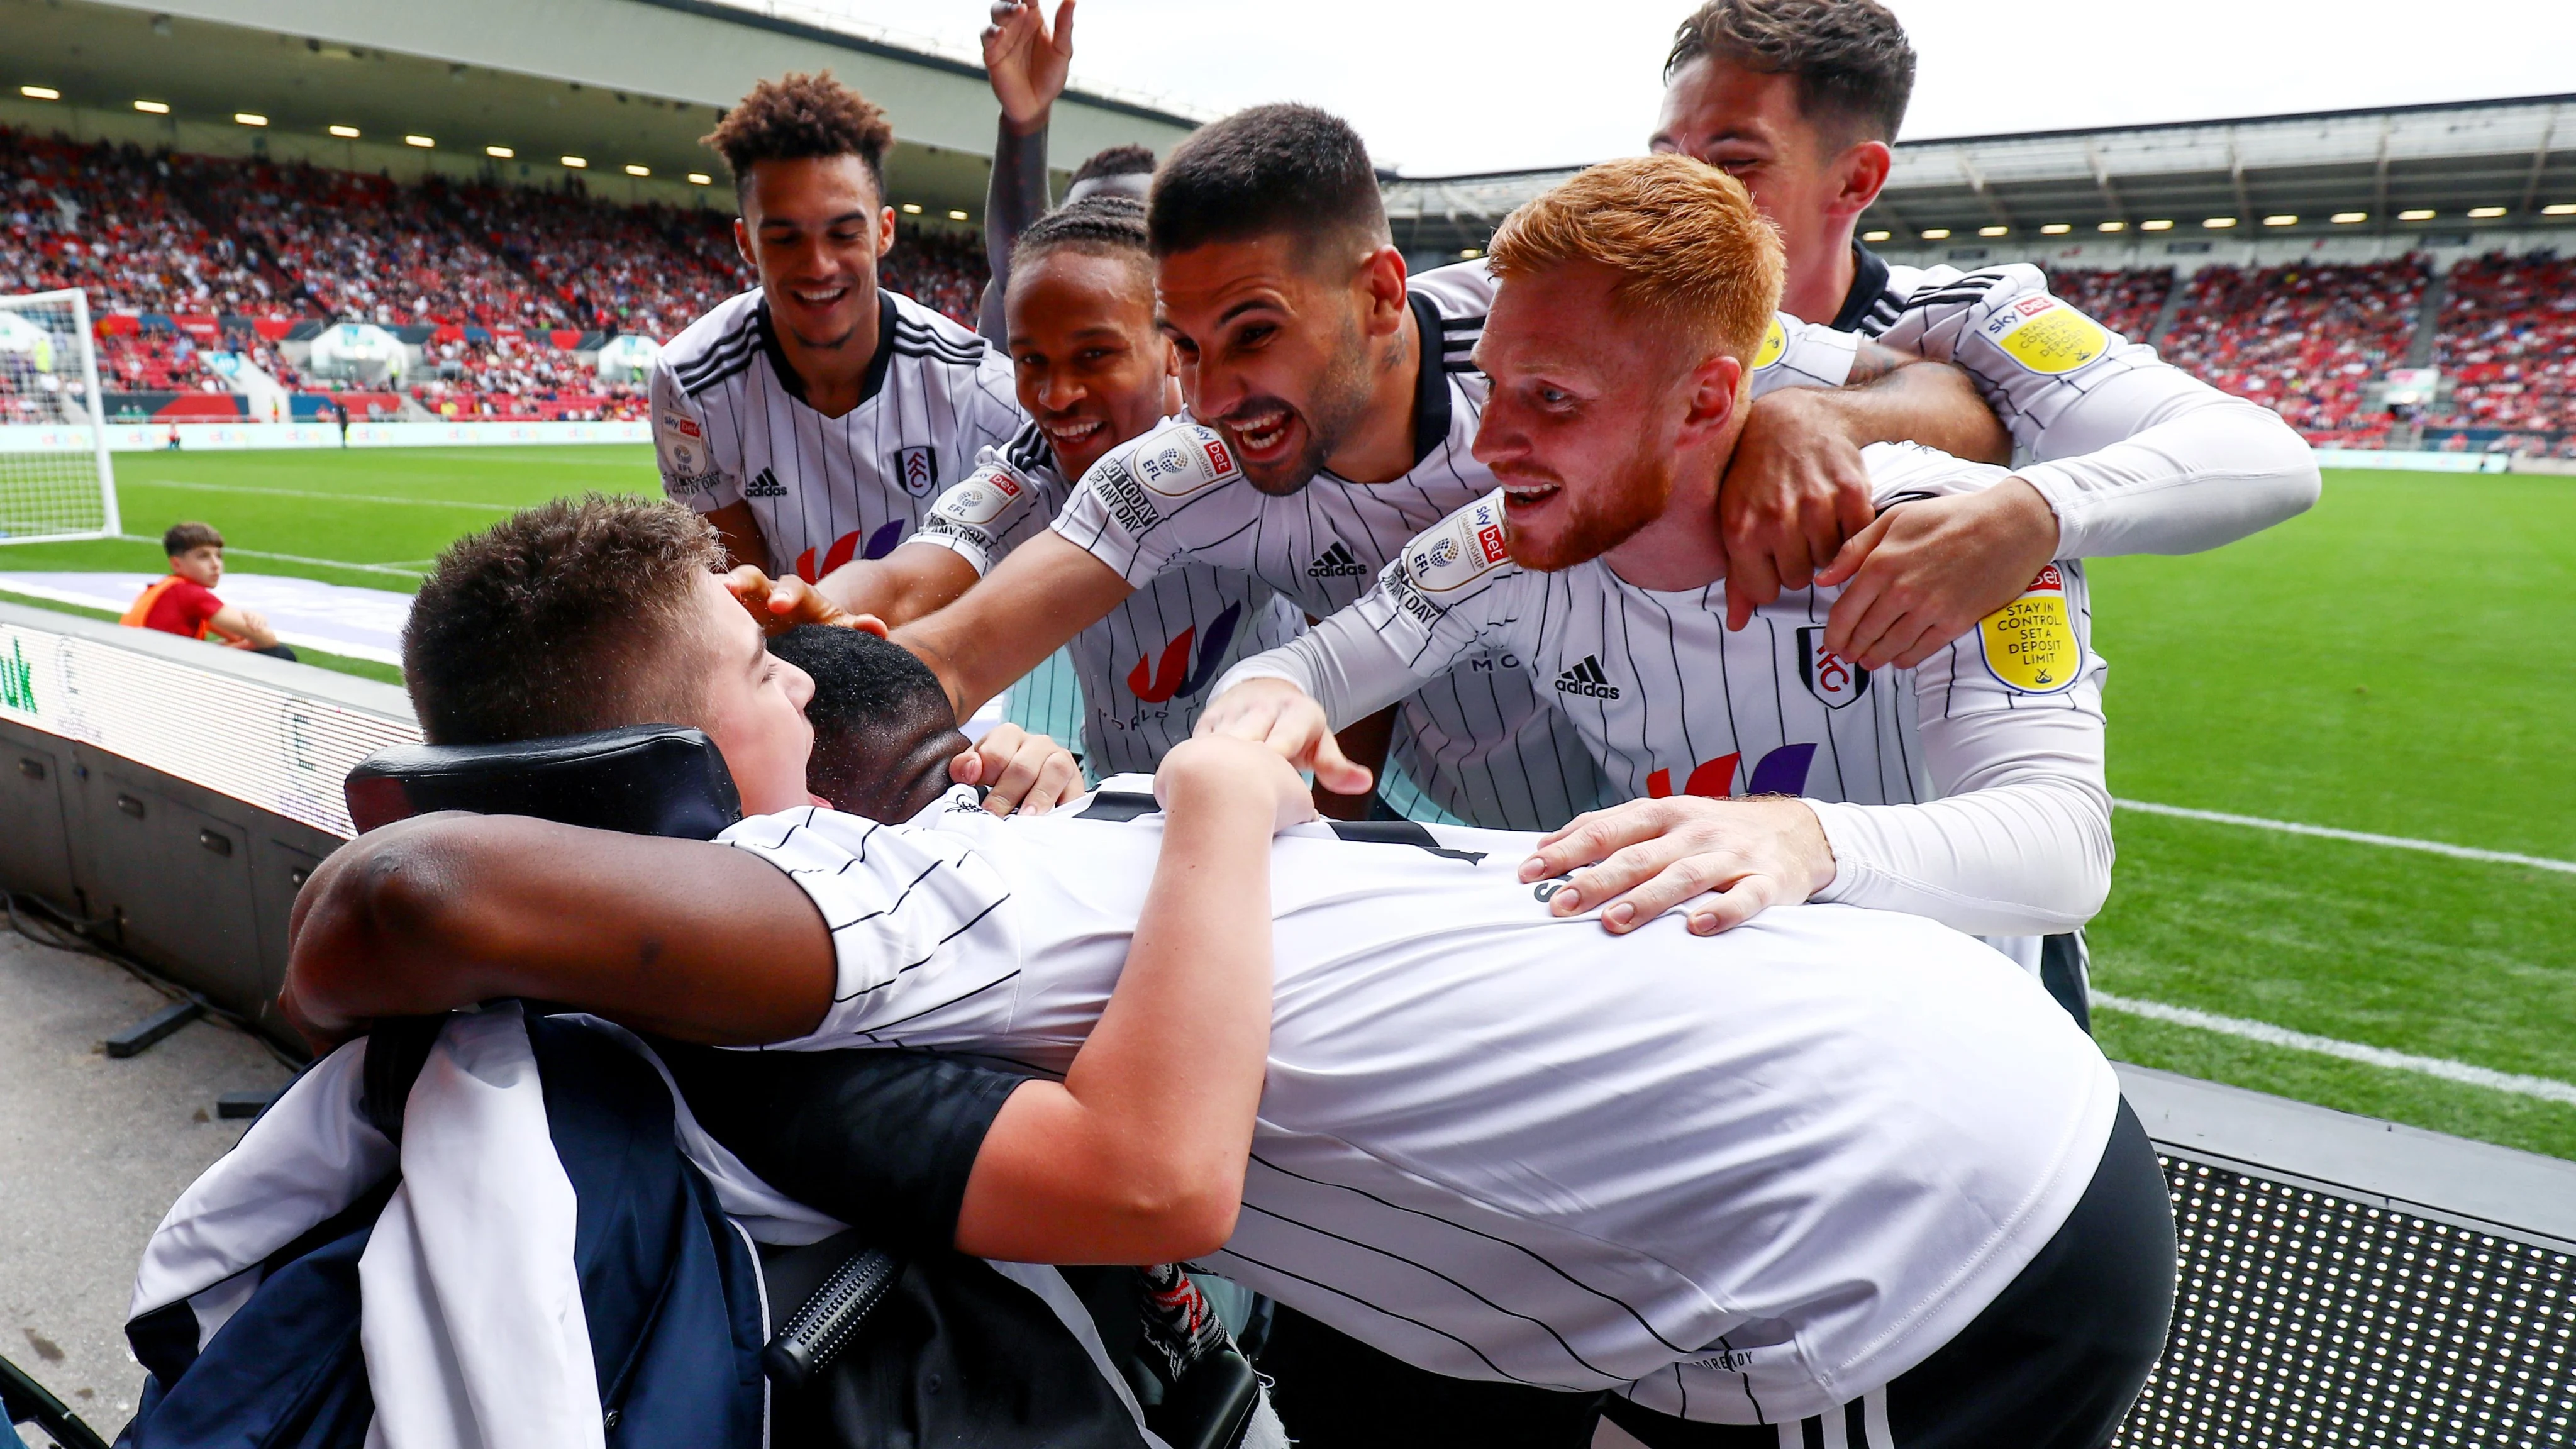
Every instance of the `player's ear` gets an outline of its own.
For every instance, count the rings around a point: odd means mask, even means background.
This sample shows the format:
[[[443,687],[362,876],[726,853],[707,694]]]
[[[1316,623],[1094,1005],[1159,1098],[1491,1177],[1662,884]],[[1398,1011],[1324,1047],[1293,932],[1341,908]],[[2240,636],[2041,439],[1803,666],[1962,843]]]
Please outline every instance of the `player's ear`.
[[[1363,290],[1369,331],[1372,336],[1387,336],[1399,331],[1410,305],[1407,290],[1408,270],[1401,253],[1390,243],[1374,248],[1362,262],[1357,285]]]
[[[733,235],[739,256],[745,266],[757,273],[758,263],[752,242],[751,232],[745,218],[738,216],[733,221]]]
[[[1743,400],[1743,365],[1737,358],[1720,354],[1705,358],[1691,373],[1688,385],[1690,394],[1678,441],[1689,447],[1725,430],[1735,419]]]
[[[876,255],[881,259],[894,248],[896,237],[896,211],[891,205],[881,206],[878,219]]]
[[[1872,139],[1853,143],[1836,158],[1833,166],[1837,187],[1830,209],[1836,217],[1856,217],[1872,204],[1887,181],[1892,167],[1892,150],[1884,141]]]

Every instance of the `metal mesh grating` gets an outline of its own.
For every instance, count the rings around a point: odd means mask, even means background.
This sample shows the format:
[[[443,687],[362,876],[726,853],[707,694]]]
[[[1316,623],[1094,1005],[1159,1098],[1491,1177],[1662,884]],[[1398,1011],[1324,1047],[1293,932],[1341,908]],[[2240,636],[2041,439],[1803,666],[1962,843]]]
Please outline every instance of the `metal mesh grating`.
[[[2175,1203],[2180,1269],[2174,1323],[2165,1353],[2116,1442],[2119,1446],[2261,1446],[2265,1449],[2458,1446],[2544,1449],[2576,1443],[2576,1259],[2559,1247],[2536,1245],[2166,1154],[2162,1158]]]

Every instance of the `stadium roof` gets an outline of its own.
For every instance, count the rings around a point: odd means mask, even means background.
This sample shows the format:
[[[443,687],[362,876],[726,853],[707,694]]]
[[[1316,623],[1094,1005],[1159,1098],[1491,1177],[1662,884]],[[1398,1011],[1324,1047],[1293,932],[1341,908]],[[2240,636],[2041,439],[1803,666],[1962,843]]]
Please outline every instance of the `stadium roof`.
[[[574,155],[595,192],[687,200],[691,172],[723,182],[722,167],[696,140],[760,77],[828,68],[886,107],[902,141],[889,163],[889,199],[919,204],[931,220],[958,209],[980,217],[997,110],[979,65],[794,18],[697,0],[0,0],[0,122],[233,155],[252,151],[362,170],[496,172],[509,181],[547,182],[571,173],[561,158]],[[1098,148],[1132,141],[1165,151],[1197,122],[1129,98],[1070,91],[1054,112],[1051,143],[1066,166]],[[164,104],[167,113],[139,115],[136,101]],[[56,101],[31,98],[24,87],[57,93]]]
[[[2208,233],[2211,219],[2232,219],[2231,231],[2273,235],[2391,233],[2438,226],[2444,233],[2576,224],[2576,95],[2169,124],[1899,142],[1890,182],[1861,225],[1906,239],[1924,234],[2034,236],[2050,225],[2089,233],[2109,221],[2133,230],[2161,220],[2177,232]],[[1398,242],[1413,250],[1479,245],[1505,213],[1576,169],[1397,180],[1387,187]]]

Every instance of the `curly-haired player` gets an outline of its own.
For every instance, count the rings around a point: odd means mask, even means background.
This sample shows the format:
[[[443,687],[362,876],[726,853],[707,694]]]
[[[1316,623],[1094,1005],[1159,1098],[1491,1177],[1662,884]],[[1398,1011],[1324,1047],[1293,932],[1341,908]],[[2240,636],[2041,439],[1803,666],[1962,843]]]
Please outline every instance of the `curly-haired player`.
[[[982,448],[1006,442],[1023,425],[1005,358],[965,328],[878,284],[877,262],[895,242],[895,212],[885,195],[884,162],[894,135],[882,110],[826,73],[764,80],[704,139],[730,167],[740,207],[735,239],[761,286],[722,303],[671,341],[656,363],[652,383],[655,441],[666,493],[713,522],[735,564],[816,579],[854,557],[883,557],[917,526],[940,491],[969,471]]]

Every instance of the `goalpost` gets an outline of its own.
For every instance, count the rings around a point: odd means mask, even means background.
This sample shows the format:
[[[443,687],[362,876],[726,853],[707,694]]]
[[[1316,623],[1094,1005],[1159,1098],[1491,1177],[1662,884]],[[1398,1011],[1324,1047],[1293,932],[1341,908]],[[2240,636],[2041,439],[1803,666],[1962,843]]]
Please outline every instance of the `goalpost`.
[[[0,296],[0,544],[119,536],[121,525],[106,434],[93,331],[84,293],[76,289]]]

